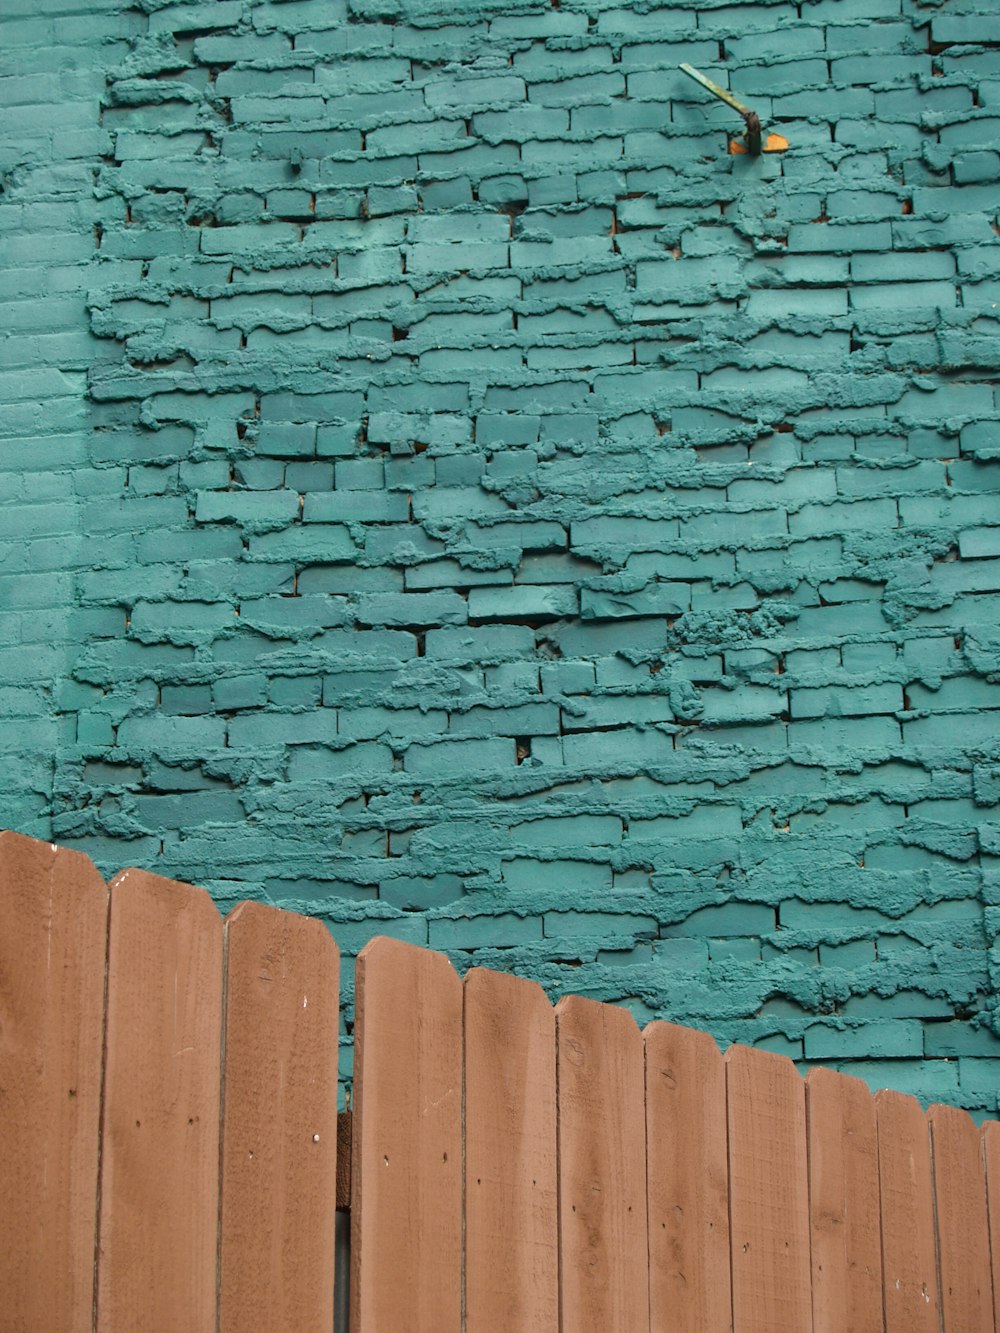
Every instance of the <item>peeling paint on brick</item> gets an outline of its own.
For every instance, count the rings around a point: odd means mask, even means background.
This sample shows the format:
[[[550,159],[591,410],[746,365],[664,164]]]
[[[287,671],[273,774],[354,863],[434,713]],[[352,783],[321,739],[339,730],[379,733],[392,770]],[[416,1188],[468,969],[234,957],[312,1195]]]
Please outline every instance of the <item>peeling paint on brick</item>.
[[[378,931],[445,948],[461,967],[474,961],[674,1019],[985,1113],[999,1110],[1000,840],[1000,562],[998,353],[1000,52],[986,32],[992,4],[874,0],[620,5],[603,0],[288,0],[206,3],[82,0],[46,7],[10,0],[0,21],[7,142],[0,164],[3,289],[0,739],[8,774],[0,823],[88,851],[108,870],[129,862],[206,884],[223,904],[246,894],[323,917],[348,955]],[[726,153],[734,118],[677,71],[685,59],[741,93],[792,146],[760,160]]]

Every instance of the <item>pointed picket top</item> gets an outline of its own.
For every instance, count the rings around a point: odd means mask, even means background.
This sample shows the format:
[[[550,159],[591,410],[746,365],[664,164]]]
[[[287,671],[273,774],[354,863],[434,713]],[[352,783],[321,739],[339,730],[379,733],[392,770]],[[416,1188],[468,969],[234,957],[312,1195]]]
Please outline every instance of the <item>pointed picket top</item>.
[[[294,1333],[333,1325],[337,1128],[339,992],[339,952],[324,923],[255,902],[238,903],[225,920],[225,1017],[220,1244],[219,1326],[221,1333],[240,1333],[247,1328],[278,1328]]]
[[[812,1327],[808,1179],[804,1084],[790,1058],[760,1049],[734,1045],[725,1053],[729,1139],[731,1235],[734,1323],[746,1333],[807,1333]]]
[[[216,1293],[223,930],[220,916],[206,891],[136,869],[127,869],[111,882],[106,1045],[97,1310],[97,1333],[128,1333],[209,1326],[215,1321]]]
[[[353,1113],[351,1304],[353,1333],[378,1333],[391,1328],[408,1328],[414,1333],[459,1333],[462,1314],[462,1166],[463,984],[444,955],[384,936],[367,943],[357,959]]]
[[[729,1208],[725,1067],[722,1052],[708,1033],[656,1020],[644,1029],[649,1230],[650,1320],[652,1329],[669,1327],[678,1333],[727,1328],[731,1315]]]
[[[871,1092],[862,1080],[824,1068],[813,1068],[806,1077],[813,1298],[814,1317],[818,1328],[849,1328],[859,1333],[881,1333],[883,1316],[881,1234],[879,1210],[878,1153],[875,1107]]]
[[[93,1302],[104,1009],[104,970],[107,939],[108,889],[93,863],[84,854],[9,832],[0,832],[0,1096],[3,1124],[3,1151],[0,1155],[0,1283],[4,1310],[14,1315],[13,1327],[62,1333],[89,1327]]]
[[[560,1279],[563,1326],[577,1333],[642,1333],[649,1328],[647,1211],[646,1196],[644,1057],[642,1036],[631,1014],[625,1008],[568,995],[557,1003],[560,1235]]]
[[[937,1104],[930,1107],[926,1115],[930,1131],[942,1313],[945,1329],[975,1333],[989,1328],[993,1318],[993,1299],[986,1192],[980,1132],[968,1114],[959,1108]]]
[[[987,1120],[981,1128],[981,1147],[986,1181],[991,1249],[991,1266],[993,1281],[994,1305],[994,1333],[1000,1333],[1000,1122]]]
[[[880,1206],[883,1243],[885,1333],[939,1333],[939,1305],[935,1235],[933,1189],[928,1128],[922,1108],[915,1097],[882,1089],[875,1096],[879,1151]]]
[[[535,982],[476,967],[466,974],[464,985],[465,1020],[466,1324],[469,1333],[558,1333],[557,1155],[555,1014],[542,988]]]

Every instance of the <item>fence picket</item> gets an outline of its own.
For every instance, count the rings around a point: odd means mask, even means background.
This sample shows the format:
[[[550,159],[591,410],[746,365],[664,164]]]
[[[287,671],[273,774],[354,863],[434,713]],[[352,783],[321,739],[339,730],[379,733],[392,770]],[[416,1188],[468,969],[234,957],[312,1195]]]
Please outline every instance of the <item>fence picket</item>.
[[[708,1034],[654,1021],[641,1035],[626,1009],[568,995],[553,1009],[536,983],[476,968],[461,982],[444,955],[386,938],[372,940],[357,961],[354,1115],[337,1113],[339,954],[319,922],[254,903],[240,904],[224,925],[204,891],[132,869],[106,886],[87,857],[0,831],[0,1101],[5,1137],[0,1163],[0,1332],[233,1333],[276,1327],[294,1333],[348,1323],[333,1286],[342,1237],[335,1209],[351,1196],[351,1333],[660,1333],[1000,1333],[1000,1122],[977,1128],[965,1112],[884,1090],[873,1099],[859,1080],[818,1068],[803,1082],[787,1058],[738,1046],[722,1055]]]
[[[400,1328],[412,1333],[459,1333],[462,1310],[462,1091],[463,998],[461,982],[444,955],[379,936],[359,954],[356,979],[355,1065],[353,1110],[351,1316],[352,1333],[383,1333]]]
[[[730,1171],[732,1273],[735,1333],[806,1333],[812,1329],[807,1161],[804,1084],[789,1058],[761,1050],[733,1045],[726,1054]]]
[[[470,1333],[558,1333],[557,1173],[556,1168],[556,1058],[554,1013],[543,991],[536,983],[479,968],[470,970],[465,979],[466,1327]]]
[[[222,972],[222,920],[206,892],[137,870],[125,870],[112,881],[108,962],[107,1039],[104,1103],[97,1313],[98,1333],[175,1333],[178,1328],[194,1333],[215,1328]]]
[[[644,1030],[649,1228],[650,1322],[652,1330],[669,1328],[677,1333],[728,1333],[732,1320],[729,1235],[729,1212],[725,1070],[722,1052],[709,1034],[663,1022],[652,1022]]]
[[[832,1333],[849,1328],[854,1333],[881,1333],[883,1325],[882,1271],[878,1178],[878,1152],[874,1100],[863,1081],[825,1069],[812,1069],[806,1078],[814,1333]]]
[[[0,1112],[3,1124],[3,1148],[0,1158],[0,1331],[37,1329],[53,1333],[89,1328],[93,1301],[104,1002],[104,967],[107,938],[107,888],[92,863],[83,855],[11,833],[0,833]]]
[[[969,1115],[956,1107],[933,1105],[926,1114],[930,1131],[942,1314],[947,1333],[983,1333],[993,1322],[993,1309],[987,1210],[980,1133]]]
[[[641,1034],[628,1010],[570,995],[557,1003],[561,1318],[563,1333],[643,1333],[649,1326],[643,1046]]]
[[[291,1333],[332,1327],[337,1141],[339,955],[330,933],[321,922],[247,901],[237,906],[225,920],[226,978],[221,1193],[219,1320],[220,1333],[243,1333],[250,1329],[278,1329]]]
[[[1000,1333],[1000,1123],[988,1120],[982,1127],[981,1147],[986,1178],[992,1277],[993,1281],[994,1320],[993,1327],[996,1333]]]
[[[879,1153],[880,1206],[883,1241],[885,1333],[938,1333],[939,1325],[932,1187],[928,1128],[919,1103],[911,1096],[883,1090],[875,1095]]]

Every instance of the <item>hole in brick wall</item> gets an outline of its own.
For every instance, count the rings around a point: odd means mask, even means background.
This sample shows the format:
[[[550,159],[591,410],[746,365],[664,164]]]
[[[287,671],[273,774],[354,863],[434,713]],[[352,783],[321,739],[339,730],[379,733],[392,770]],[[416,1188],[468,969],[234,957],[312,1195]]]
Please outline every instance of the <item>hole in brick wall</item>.
[[[407,339],[409,335],[409,329],[404,329],[393,325],[392,332],[392,342],[398,342]]]
[[[901,211],[903,215],[911,215],[913,212],[913,204],[911,199],[905,199],[902,203]]]
[[[527,736],[515,737],[516,753],[516,763],[519,765],[531,756],[532,738]]]

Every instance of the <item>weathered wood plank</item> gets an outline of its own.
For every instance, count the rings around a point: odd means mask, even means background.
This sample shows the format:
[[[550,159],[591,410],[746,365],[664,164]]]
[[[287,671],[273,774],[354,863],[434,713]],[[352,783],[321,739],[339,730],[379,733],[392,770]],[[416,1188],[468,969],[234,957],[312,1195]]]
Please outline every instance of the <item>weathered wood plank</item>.
[[[728,1116],[730,1155],[731,1239],[734,1325],[737,1333],[807,1333],[812,1329],[807,1157],[804,1084],[787,1056],[735,1045],[726,1054]]]
[[[112,881],[108,963],[107,1038],[103,1131],[97,1315],[98,1333],[174,1333],[180,1328],[192,1333],[215,1329],[216,1305],[222,977],[222,920],[206,892],[138,870],[125,870]]]
[[[923,1112],[915,1097],[884,1090],[875,1095],[879,1151],[880,1206],[883,1243],[885,1333],[939,1333],[939,1306],[936,1264],[932,1182],[928,1129]]]
[[[671,1329],[678,1333],[729,1333],[732,1317],[730,1269],[726,1096],[725,1069],[722,1053],[709,1034],[662,1022],[653,1022],[644,1030],[649,1228],[650,1322],[652,1330]]]
[[[863,1081],[825,1069],[813,1069],[806,1078],[814,1333],[881,1333],[883,1322],[881,1235],[879,1212],[878,1151],[874,1100]]]
[[[988,1120],[982,1127],[982,1152],[986,1177],[994,1306],[994,1333],[1000,1333],[1000,1123]]]
[[[93,864],[83,855],[5,831],[0,834],[0,1123],[3,1143],[0,1164],[0,1329],[66,1333],[89,1328],[93,1306],[108,890]]]
[[[445,956],[380,936],[361,952],[357,965],[353,1122],[351,1278],[352,1333],[382,1333],[395,1328],[412,1333],[458,1333],[461,1322],[462,1262],[462,1116],[463,1005],[462,984]]]
[[[225,920],[226,980],[222,1147],[219,1316],[220,1333],[243,1333],[250,1329],[276,1329],[296,1333],[332,1328],[334,1289],[334,1237],[337,1155],[339,955],[329,931],[321,922],[248,901],[237,906]]]
[[[469,1333],[558,1333],[558,1283],[556,1125],[556,1057],[554,1012],[538,984],[483,969],[472,969],[465,978],[466,1325]]]
[[[558,1052],[560,1267],[562,1326],[567,1333],[643,1333],[649,1326],[643,1046],[641,1034],[626,1009],[570,995],[556,1005]]]
[[[954,1107],[934,1104],[927,1113],[931,1139],[941,1303],[945,1333],[982,1333],[990,1328],[994,1316],[987,1208],[980,1133],[968,1113]]]

